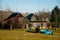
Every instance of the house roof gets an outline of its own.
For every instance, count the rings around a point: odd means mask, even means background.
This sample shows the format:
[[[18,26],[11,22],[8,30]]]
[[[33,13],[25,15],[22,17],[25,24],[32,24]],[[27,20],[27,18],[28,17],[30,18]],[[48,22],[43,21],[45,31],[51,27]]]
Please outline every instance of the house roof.
[[[30,14],[25,17],[29,20],[31,20],[31,17],[35,14],[32,13]]]
[[[32,22],[48,22],[46,21],[29,21]]]
[[[9,17],[4,20],[5,21],[16,16],[18,14],[22,17],[23,17],[20,13],[12,13]]]

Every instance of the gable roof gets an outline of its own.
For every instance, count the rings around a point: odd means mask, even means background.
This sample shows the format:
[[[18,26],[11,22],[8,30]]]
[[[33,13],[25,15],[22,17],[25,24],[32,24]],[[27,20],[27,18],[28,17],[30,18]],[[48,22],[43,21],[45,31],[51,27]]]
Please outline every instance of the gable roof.
[[[5,21],[16,16],[18,14],[22,17],[24,17],[20,14],[22,13],[12,13],[9,17],[4,20]]]
[[[31,17],[35,14],[32,13],[27,16],[25,17],[29,20],[31,20]]]

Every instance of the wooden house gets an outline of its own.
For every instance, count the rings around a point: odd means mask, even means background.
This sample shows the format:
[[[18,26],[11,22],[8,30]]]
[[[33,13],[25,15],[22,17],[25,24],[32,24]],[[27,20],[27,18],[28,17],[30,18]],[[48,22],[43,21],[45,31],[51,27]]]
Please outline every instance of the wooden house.
[[[4,22],[4,29],[16,29],[25,28],[26,22],[27,22],[23,16],[22,17],[21,13],[12,13],[9,17],[4,20],[5,24]]]
[[[44,29],[49,27],[50,23],[49,25],[50,22],[48,17],[45,16],[47,15],[42,15],[38,16],[33,14],[32,16],[30,13],[31,17],[30,15],[30,20],[28,19],[30,22],[31,26],[35,27],[38,26],[39,26],[39,27]]]

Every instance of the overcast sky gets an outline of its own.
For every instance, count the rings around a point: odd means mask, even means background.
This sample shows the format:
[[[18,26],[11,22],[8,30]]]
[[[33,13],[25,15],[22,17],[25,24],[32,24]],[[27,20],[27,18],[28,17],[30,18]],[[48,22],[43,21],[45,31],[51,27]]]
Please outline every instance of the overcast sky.
[[[58,5],[60,9],[60,0],[0,0],[0,8],[7,10],[5,9],[9,8],[14,11],[23,12],[32,12],[43,11],[43,9],[46,11],[50,10],[48,11],[50,11],[57,5]]]

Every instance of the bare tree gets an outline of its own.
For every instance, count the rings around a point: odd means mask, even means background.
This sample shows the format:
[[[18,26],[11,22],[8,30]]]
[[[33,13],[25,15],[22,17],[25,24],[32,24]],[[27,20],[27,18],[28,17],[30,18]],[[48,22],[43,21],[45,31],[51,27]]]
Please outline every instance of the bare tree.
[[[0,11],[2,8],[2,0],[0,0]]]

